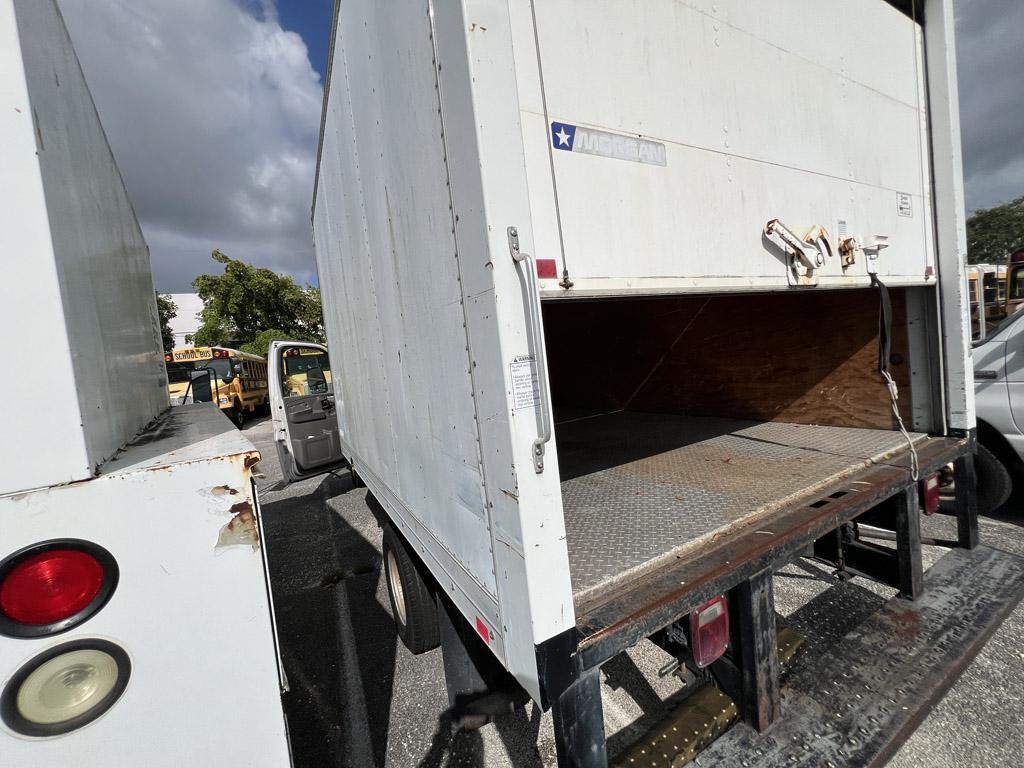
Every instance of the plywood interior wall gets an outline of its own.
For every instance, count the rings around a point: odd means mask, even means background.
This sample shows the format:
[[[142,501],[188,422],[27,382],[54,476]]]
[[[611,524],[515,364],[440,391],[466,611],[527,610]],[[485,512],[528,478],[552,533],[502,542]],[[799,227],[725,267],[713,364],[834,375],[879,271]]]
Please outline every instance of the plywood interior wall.
[[[877,371],[879,297],[874,289],[550,302],[543,309],[553,404],[557,409],[626,410],[885,429],[895,428],[888,391]],[[911,413],[904,292],[893,289],[892,373],[900,388],[902,415]]]

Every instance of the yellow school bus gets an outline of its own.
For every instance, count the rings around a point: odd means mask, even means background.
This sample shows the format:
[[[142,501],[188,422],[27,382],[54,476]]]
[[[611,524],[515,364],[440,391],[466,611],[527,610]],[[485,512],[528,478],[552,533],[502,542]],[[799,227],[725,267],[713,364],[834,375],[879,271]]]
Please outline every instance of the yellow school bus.
[[[269,410],[266,358],[232,349],[221,347],[184,347],[175,349],[165,356],[168,379],[168,390],[172,405],[208,400],[217,403],[221,410],[240,428],[244,425],[246,414]],[[207,371],[209,375],[209,395],[205,383]]]

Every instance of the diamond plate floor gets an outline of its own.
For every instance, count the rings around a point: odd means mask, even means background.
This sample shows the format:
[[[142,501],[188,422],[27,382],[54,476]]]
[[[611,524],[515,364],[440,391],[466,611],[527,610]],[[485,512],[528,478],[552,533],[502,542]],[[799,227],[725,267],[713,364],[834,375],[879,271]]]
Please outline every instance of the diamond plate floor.
[[[733,527],[754,523],[760,517],[797,501],[872,464],[898,456],[906,463],[906,442],[900,434],[892,431],[621,412],[559,423],[556,428],[571,578],[576,603],[616,582],[630,579]],[[924,434],[913,434],[914,441],[926,439]]]

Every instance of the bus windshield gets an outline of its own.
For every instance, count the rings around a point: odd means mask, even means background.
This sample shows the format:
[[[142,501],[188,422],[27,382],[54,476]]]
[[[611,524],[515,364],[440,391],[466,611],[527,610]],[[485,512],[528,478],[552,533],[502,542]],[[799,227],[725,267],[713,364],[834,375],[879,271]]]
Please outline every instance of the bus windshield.
[[[194,362],[173,362],[166,365],[169,383],[185,383],[191,380],[193,371],[210,369],[211,375],[222,381],[231,374],[232,362],[228,357]]]

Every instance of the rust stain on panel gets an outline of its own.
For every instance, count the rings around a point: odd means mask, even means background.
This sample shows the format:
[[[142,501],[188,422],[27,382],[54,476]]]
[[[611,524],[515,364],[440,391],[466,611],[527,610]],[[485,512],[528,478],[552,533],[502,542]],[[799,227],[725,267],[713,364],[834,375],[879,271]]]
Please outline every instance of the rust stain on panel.
[[[215,549],[219,549],[232,546],[251,546],[254,551],[259,548],[260,542],[258,528],[253,508],[248,501],[235,503],[229,510],[233,517],[220,529]]]

